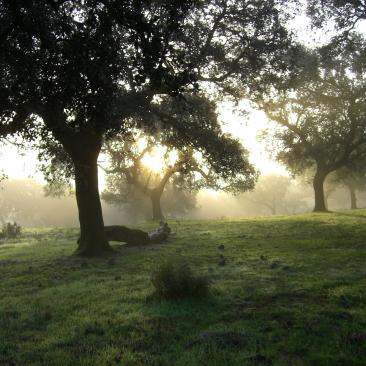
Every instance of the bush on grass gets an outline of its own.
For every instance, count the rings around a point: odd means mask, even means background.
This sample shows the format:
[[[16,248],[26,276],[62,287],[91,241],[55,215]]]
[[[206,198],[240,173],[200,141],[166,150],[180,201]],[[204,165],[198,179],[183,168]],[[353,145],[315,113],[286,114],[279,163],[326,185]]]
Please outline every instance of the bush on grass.
[[[9,222],[5,224],[4,225],[0,234],[0,238],[16,238],[20,236],[21,234],[21,226],[19,226],[16,222],[12,223]]]
[[[203,297],[208,294],[209,286],[209,282],[207,278],[203,276],[198,276],[194,274],[187,263],[179,262],[172,262],[170,261],[159,266],[152,274],[151,280],[154,287],[156,296],[165,299],[179,299],[189,297]]]

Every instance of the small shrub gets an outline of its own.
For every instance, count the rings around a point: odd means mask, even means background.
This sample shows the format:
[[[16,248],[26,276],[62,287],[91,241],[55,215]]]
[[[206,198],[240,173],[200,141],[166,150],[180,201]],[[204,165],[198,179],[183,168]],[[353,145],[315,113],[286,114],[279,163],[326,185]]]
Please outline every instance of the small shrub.
[[[12,223],[8,222],[3,226],[2,231],[0,236],[3,238],[15,238],[21,235],[21,226],[19,226],[16,222]]]
[[[202,297],[207,295],[209,287],[209,283],[206,277],[194,275],[188,264],[180,262],[168,262],[159,266],[152,274],[152,283],[155,288],[155,292],[158,297],[166,299],[178,299],[186,297]]]

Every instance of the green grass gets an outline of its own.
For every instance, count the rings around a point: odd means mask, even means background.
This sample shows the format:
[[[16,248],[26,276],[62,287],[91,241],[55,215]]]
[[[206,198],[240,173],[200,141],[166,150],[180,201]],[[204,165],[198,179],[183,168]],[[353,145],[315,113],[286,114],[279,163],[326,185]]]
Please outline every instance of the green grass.
[[[252,219],[169,222],[174,232],[166,244],[138,247],[129,247],[115,243],[116,256],[113,262],[109,258],[86,260],[70,256],[75,249],[77,230],[28,230],[20,240],[0,245],[0,365],[26,366],[35,365],[97,365],[216,366],[235,365],[318,365],[341,366],[366,365],[366,209],[328,214],[313,214]],[[162,261],[177,257],[184,258],[198,274],[207,275],[211,283],[210,295],[206,298],[175,301],[165,301],[154,298],[150,277],[152,270]],[[218,265],[221,252],[227,259],[226,267]],[[216,248],[222,244],[226,247],[223,252]],[[152,223],[141,227],[149,229]]]

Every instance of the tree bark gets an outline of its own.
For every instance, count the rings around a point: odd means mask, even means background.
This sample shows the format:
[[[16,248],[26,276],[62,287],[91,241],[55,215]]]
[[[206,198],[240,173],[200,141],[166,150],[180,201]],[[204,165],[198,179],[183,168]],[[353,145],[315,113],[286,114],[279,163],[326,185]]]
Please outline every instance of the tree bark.
[[[314,177],[313,182],[314,191],[315,197],[315,201],[314,212],[326,212],[327,210],[325,199],[324,190],[324,183],[325,179],[328,174],[328,172],[324,170],[318,168]]]
[[[351,209],[357,209],[357,202],[356,191],[354,187],[350,185],[347,187],[349,188],[350,196],[351,205]]]
[[[106,238],[98,185],[98,171],[97,160],[101,146],[101,138],[95,140],[84,144],[82,140],[79,143],[80,148],[73,150],[71,154],[75,169],[75,179],[76,197],[79,215],[80,229],[80,238],[78,242],[79,246],[77,252],[78,255],[85,256],[99,256],[111,250],[111,248]]]
[[[74,165],[75,181],[75,189],[80,225],[80,236],[78,242],[78,247],[76,254],[83,256],[100,256],[112,250],[106,238],[98,184],[98,169],[97,160],[102,146],[103,136],[103,131],[97,131],[91,127],[81,127],[77,130],[68,126],[62,107],[55,101],[49,103],[42,116],[48,128],[51,130],[54,137],[63,147],[70,157]]]
[[[161,209],[161,200],[162,192],[153,190],[150,196],[152,205],[153,216],[152,219],[154,221],[160,221],[164,220],[164,216]]]

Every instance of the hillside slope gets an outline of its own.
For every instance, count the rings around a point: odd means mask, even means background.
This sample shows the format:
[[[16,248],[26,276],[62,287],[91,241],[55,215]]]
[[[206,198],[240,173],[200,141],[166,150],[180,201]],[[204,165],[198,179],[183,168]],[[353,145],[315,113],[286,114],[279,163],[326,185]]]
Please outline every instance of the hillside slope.
[[[313,214],[252,219],[170,222],[173,234],[167,243],[141,247],[129,247],[115,243],[116,257],[86,260],[70,256],[76,248],[77,230],[27,230],[21,240],[0,244],[0,365],[61,365],[122,365],[126,366],[149,365],[223,366],[248,365],[366,365],[366,209],[326,214]],[[183,257],[196,272],[207,276],[212,284],[208,298],[177,301],[165,301],[154,298],[150,280],[151,272],[160,262]],[[219,255],[226,257],[226,265],[219,266]],[[152,223],[141,227],[152,228]]]

